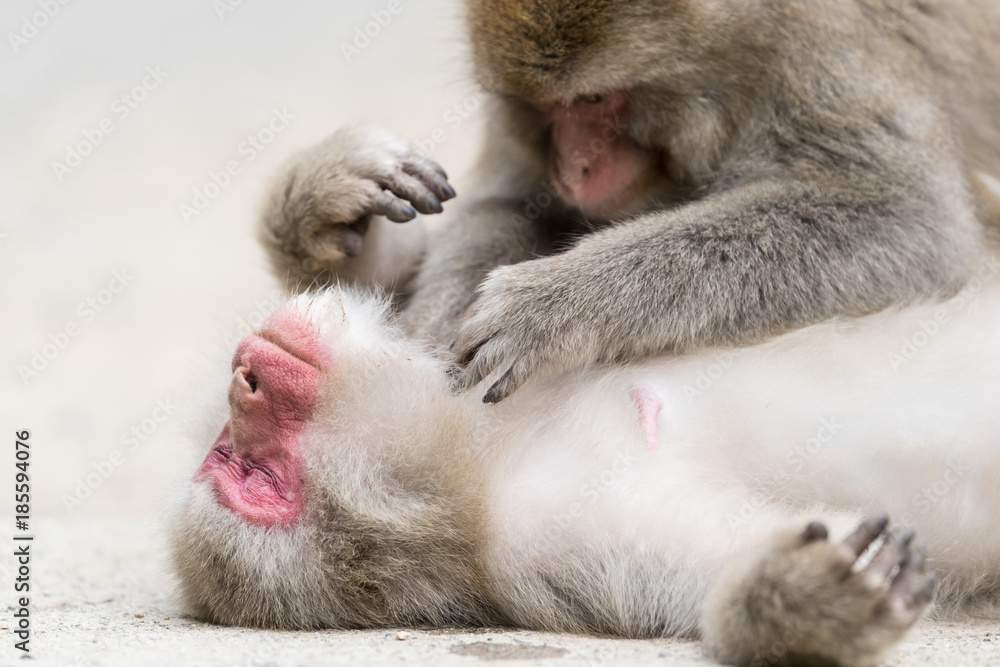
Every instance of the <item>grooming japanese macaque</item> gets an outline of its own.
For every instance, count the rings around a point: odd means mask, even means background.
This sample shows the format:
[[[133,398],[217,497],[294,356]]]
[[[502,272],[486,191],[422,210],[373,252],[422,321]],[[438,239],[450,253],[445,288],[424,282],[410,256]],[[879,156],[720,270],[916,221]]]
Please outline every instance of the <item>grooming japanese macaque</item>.
[[[871,664],[892,647],[928,608],[935,582],[940,613],[972,609],[1000,620],[1000,409],[1000,261],[973,266],[976,278],[953,300],[801,329],[756,346],[542,376],[497,406],[484,405],[475,394],[452,394],[442,361],[392,323],[391,306],[384,298],[336,288],[300,295],[239,344],[233,359],[227,406],[216,413],[203,438],[210,453],[178,497],[172,516],[173,555],[187,612],[211,622],[275,628],[350,628],[512,624],[527,628],[641,637],[701,635],[708,655],[732,664]]]
[[[499,402],[544,368],[563,369],[715,347],[751,344],[809,324],[955,294],[969,278],[984,241],[980,205],[971,183],[981,171],[1000,178],[1000,2],[987,0],[467,0],[466,9],[476,72],[492,94],[485,145],[474,181],[427,236],[415,223],[392,224],[439,211],[454,194],[443,173],[405,142],[372,127],[343,130],[296,160],[277,184],[263,223],[263,238],[280,275],[296,286],[353,282],[385,286],[400,295],[401,324],[409,334],[436,342],[454,362],[453,385],[460,390],[480,385],[485,401]]]

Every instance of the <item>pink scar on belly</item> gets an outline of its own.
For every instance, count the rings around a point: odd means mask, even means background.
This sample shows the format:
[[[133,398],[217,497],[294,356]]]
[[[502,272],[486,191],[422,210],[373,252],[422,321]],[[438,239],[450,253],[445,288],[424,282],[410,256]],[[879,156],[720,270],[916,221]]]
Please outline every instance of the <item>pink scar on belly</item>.
[[[655,451],[659,449],[658,436],[658,416],[663,407],[663,401],[652,388],[642,385],[636,385],[629,390],[629,394],[639,412],[640,422],[645,436],[646,446],[649,451]]]

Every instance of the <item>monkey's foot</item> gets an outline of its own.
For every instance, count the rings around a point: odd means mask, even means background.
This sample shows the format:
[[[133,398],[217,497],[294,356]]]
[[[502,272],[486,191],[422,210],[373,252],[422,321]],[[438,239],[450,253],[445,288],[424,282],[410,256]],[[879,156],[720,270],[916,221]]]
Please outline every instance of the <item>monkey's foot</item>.
[[[898,642],[923,614],[932,598],[935,576],[927,571],[923,546],[913,546],[913,531],[897,534],[886,531],[886,516],[867,520],[841,543],[829,542],[824,524],[812,522],[802,531],[778,535],[764,550],[726,570],[708,595],[702,621],[702,632],[706,652],[718,661],[738,665],[870,665],[877,661],[882,653]],[[872,546],[882,536],[882,544]]]

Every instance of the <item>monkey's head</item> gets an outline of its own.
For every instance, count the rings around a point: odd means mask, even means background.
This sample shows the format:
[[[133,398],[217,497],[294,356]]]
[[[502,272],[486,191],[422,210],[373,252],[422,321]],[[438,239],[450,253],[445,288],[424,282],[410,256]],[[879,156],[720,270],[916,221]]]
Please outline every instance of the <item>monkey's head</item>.
[[[467,497],[474,469],[464,457],[475,416],[465,408],[473,404],[449,395],[443,370],[421,349],[384,324],[386,304],[333,290],[322,294],[303,296],[270,317],[259,332],[242,339],[233,358],[228,417],[203,463],[178,498],[171,524],[173,559],[188,612],[217,623],[278,628],[371,627],[405,619],[437,623],[466,621],[475,601],[457,604],[476,590],[468,541],[477,530],[476,498]]]
[[[758,2],[739,0],[466,0],[470,39],[477,73],[483,85],[507,103],[519,128],[510,137],[544,137],[535,148],[546,156],[550,175],[565,202],[597,217],[621,216],[671,198],[680,188],[693,189],[716,167],[733,126],[732,114],[739,111],[712,82],[724,81],[735,90],[753,89],[758,83],[746,63],[766,56],[756,38],[763,12],[747,10]],[[699,147],[710,154],[691,155],[687,145]],[[541,132],[525,131],[524,125],[535,123]]]

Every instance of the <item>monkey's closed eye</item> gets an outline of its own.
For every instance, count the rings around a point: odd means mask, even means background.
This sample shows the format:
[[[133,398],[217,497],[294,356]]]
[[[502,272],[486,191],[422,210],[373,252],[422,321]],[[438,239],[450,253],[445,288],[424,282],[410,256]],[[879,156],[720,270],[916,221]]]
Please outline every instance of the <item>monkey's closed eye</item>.
[[[604,99],[604,95],[597,94],[582,96],[578,99],[583,102],[589,104],[597,104],[601,103]]]

